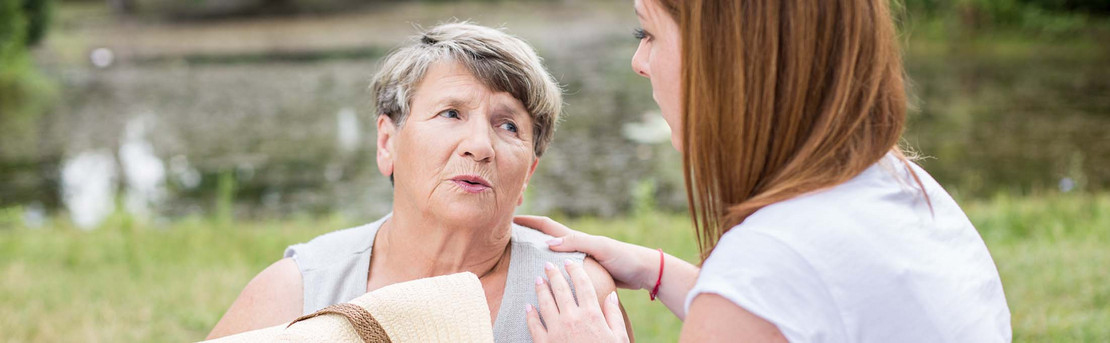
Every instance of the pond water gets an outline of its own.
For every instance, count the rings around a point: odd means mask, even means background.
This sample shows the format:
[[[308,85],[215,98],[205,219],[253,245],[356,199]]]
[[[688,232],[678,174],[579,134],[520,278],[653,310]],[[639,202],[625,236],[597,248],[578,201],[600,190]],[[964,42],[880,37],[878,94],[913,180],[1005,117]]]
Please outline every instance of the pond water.
[[[918,97],[920,112],[912,117],[906,136],[908,142],[930,158],[923,161],[923,166],[948,188],[965,196],[988,196],[1000,192],[1020,194],[1049,190],[1068,191],[1086,190],[1091,191],[1105,190],[1110,184],[1110,56],[1103,54],[1092,56],[1042,56],[1003,58],[997,56],[966,54],[952,54],[947,56],[908,56],[907,68],[916,85],[913,93]]]
[[[92,66],[55,67],[50,73],[63,83],[62,103],[39,123],[33,153],[0,158],[0,207],[18,205],[50,212],[67,212],[77,225],[91,228],[113,210],[124,209],[139,216],[169,218],[229,211],[239,218],[338,213],[366,219],[389,211],[391,187],[374,165],[374,114],[367,88],[381,54],[371,53],[293,60],[247,59],[159,60],[97,68]],[[998,192],[1094,191],[1107,189],[1110,174],[1110,56],[1004,57],[993,55],[911,52],[906,59],[918,111],[912,115],[905,141],[927,158],[921,162],[942,184],[962,198],[988,196]],[[668,130],[658,117],[647,81],[633,74],[627,65],[636,42],[622,36],[599,36],[539,49],[551,69],[568,90],[566,113],[550,149],[542,159],[522,212],[612,216],[645,204],[673,210],[686,209],[679,155],[670,148]]]

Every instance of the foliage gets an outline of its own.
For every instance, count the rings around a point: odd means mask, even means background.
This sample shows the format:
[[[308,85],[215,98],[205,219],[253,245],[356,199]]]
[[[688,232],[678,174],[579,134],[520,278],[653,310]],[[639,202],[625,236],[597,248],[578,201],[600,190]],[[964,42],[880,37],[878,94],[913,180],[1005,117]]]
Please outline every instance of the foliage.
[[[181,19],[206,19],[211,18],[290,14],[347,11],[354,7],[369,6],[386,3],[423,2],[461,2],[457,0],[303,0],[196,0],[190,1],[168,0],[112,0],[113,4],[118,11]],[[479,2],[506,2],[509,0],[464,0]],[[531,0],[535,1],[552,1],[550,0]]]
[[[940,21],[950,30],[958,31],[1017,30],[1026,33],[1040,33],[1057,36],[1082,32],[1093,26],[1104,26],[1110,13],[1110,2],[1103,0],[906,0],[892,0],[905,8],[908,13],[926,21]]]
[[[54,0],[24,0],[22,8],[27,20],[27,30],[25,40],[27,46],[35,46],[44,38],[52,19],[54,11]]]
[[[26,26],[27,20],[23,12],[20,0],[0,0],[0,61],[4,61],[3,65],[16,61],[25,56],[25,46],[24,42],[26,35]]]
[[[1023,2],[1049,10],[1056,11],[1079,12],[1084,11],[1102,14],[1110,14],[1110,2],[1103,0],[1024,0]]]
[[[217,187],[215,207],[213,212],[218,223],[230,223],[234,217],[234,206],[237,187],[237,182],[234,171],[228,170],[219,174],[217,182]]]
[[[0,0],[0,132],[6,133],[0,137],[0,146],[7,147],[16,146],[15,142],[33,139],[34,122],[46,109],[55,91],[52,84],[36,69],[30,58],[27,47],[38,42],[45,33],[49,18],[50,6],[48,1]],[[13,151],[2,150],[0,153],[9,154]]]
[[[1085,12],[1101,14],[1110,14],[1110,2],[1103,0],[900,0],[909,7],[924,10],[934,13],[954,7],[967,6],[973,6],[988,9],[998,9],[1008,7],[1018,7],[1035,8],[1048,11],[1059,12]]]

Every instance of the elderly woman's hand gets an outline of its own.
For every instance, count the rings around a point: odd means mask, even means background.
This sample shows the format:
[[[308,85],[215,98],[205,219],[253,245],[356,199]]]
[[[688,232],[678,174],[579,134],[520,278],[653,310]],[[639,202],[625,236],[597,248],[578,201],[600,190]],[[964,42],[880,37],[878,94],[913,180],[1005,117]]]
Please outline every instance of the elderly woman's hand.
[[[583,295],[576,300],[561,272],[551,263],[546,263],[545,270],[549,282],[538,276],[536,280],[536,289],[539,306],[538,311],[530,305],[526,306],[528,327],[535,342],[539,343],[554,342],[630,342],[615,291],[605,298],[602,304],[593,296],[596,292],[590,279],[580,263],[573,263],[567,259],[565,267],[573,283],[577,294]]]
[[[628,289],[650,289],[655,285],[658,275],[659,256],[657,251],[645,247],[619,241],[606,237],[586,234],[569,228],[547,217],[537,216],[516,216],[513,221],[518,224],[538,230],[555,238],[548,242],[549,248],[554,251],[567,252],[579,251],[587,254],[592,257],[610,273],[618,287]]]

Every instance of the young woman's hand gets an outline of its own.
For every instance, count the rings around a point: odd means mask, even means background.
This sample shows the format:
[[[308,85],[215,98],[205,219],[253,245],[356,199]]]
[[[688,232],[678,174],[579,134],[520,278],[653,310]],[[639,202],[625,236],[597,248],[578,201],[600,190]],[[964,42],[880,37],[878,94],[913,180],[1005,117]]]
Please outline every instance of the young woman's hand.
[[[552,251],[569,252],[576,251],[585,253],[592,257],[610,273],[618,287],[629,289],[651,289],[657,280],[659,255],[655,250],[636,245],[618,241],[607,237],[590,235],[569,228],[549,218],[540,216],[518,216],[513,219],[516,224],[536,229],[555,238],[547,242]]]
[[[567,260],[564,265],[578,295],[582,295],[576,299],[562,273],[551,263],[546,263],[545,272],[549,281],[545,283],[543,278],[537,276],[535,284],[538,302],[538,310],[530,304],[526,305],[528,327],[534,342],[540,343],[553,342],[629,342],[623,315],[618,302],[616,292],[611,293],[600,305],[594,295],[595,291],[592,282],[580,263],[574,263]]]
[[[641,246],[618,241],[607,237],[591,235],[573,230],[546,217],[530,216],[518,216],[513,219],[517,224],[533,228],[555,237],[547,243],[552,251],[566,252],[577,251],[588,254],[609,272],[618,287],[637,290],[641,289],[652,290],[657,288],[657,298],[680,319],[685,318],[684,298],[693,287],[699,272],[699,268],[681,259]]]

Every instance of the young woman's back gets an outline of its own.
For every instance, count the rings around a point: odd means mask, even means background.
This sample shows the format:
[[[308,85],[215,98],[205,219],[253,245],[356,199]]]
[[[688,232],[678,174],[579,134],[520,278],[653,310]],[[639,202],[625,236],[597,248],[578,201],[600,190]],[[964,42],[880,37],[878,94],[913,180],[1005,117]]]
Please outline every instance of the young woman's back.
[[[719,295],[777,326],[788,340],[802,342],[954,342],[994,342],[1011,340],[1010,315],[999,276],[983,240],[956,203],[925,171],[910,163],[932,200],[926,203],[904,162],[890,155],[845,184],[763,207],[724,235],[702,267],[697,283],[687,297],[687,308],[691,300],[704,292]]]

